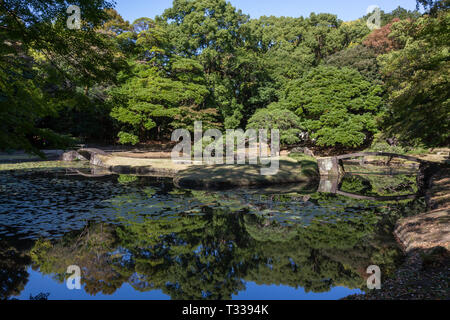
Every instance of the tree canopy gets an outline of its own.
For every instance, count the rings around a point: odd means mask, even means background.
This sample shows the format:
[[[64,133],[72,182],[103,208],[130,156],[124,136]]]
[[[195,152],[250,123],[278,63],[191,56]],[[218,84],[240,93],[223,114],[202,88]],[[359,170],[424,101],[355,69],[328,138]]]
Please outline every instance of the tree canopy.
[[[177,0],[159,16],[140,18],[133,22],[126,21],[108,0],[76,1],[82,12],[82,21],[80,30],[67,29],[66,22],[68,17],[65,0],[25,1],[0,1],[0,116],[2,123],[0,130],[0,148],[4,150],[23,149],[34,153],[45,147],[66,147],[76,141],[102,141],[112,143],[135,144],[152,140],[168,140],[173,129],[186,128],[192,131],[194,121],[202,121],[204,128],[228,129],[265,127],[280,128],[284,145],[308,144],[317,148],[361,148],[370,145],[374,136],[397,141],[404,145],[448,146],[448,1],[417,1],[424,14],[399,7],[391,12],[381,12],[381,28],[371,31],[366,24],[367,16],[344,22],[332,13],[312,13],[306,17],[286,17],[264,16],[254,20],[225,0]]]
[[[66,27],[67,7],[66,1],[52,0],[48,1],[0,1],[0,18],[0,42],[2,43],[0,51],[0,117],[2,121],[0,132],[0,145],[2,149],[24,149],[28,151],[36,151],[37,139],[41,141],[50,140],[59,145],[68,142],[47,128],[41,128],[36,126],[41,118],[55,113],[55,104],[59,104],[67,95],[77,87],[88,88],[102,82],[115,80],[111,75],[119,70],[120,66],[108,40],[95,32],[94,27],[102,23],[106,17],[104,9],[111,8],[113,3],[106,1],[87,1],[81,0],[77,2],[83,13],[83,20],[80,30],[71,30]]]
[[[450,86],[449,81],[450,67],[449,60],[450,56],[449,45],[450,13],[446,11],[438,14],[436,18],[425,16],[415,21],[405,21],[394,24],[393,36],[400,38],[405,44],[404,48],[380,57],[383,73],[387,80],[387,89],[389,93],[389,110],[385,118],[386,127],[389,132],[398,134],[405,141],[421,141],[431,146],[449,145],[450,139]]]
[[[379,85],[373,84],[363,78],[359,72],[345,67],[341,69],[329,66],[321,66],[312,70],[302,78],[295,80],[288,84],[282,103],[302,119],[302,123],[319,145],[324,146],[333,146],[337,144],[348,147],[359,147],[376,131],[377,127],[375,116],[380,112],[383,105],[383,100],[381,96],[382,89]]]

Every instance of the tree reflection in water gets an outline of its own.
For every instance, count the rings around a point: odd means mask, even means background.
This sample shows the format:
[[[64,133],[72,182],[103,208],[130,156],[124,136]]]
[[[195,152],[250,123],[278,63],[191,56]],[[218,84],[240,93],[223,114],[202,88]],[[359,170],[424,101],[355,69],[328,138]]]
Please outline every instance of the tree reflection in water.
[[[66,269],[68,265],[79,265],[82,270],[82,283],[84,290],[90,294],[112,294],[126,282],[139,292],[159,289],[174,299],[228,299],[246,288],[246,282],[282,285],[314,292],[328,292],[334,285],[365,290],[366,268],[374,264],[380,266],[385,276],[392,274],[402,259],[402,255],[391,234],[393,224],[397,218],[421,210],[423,206],[421,199],[410,201],[381,203],[350,199],[340,196],[316,193],[306,195],[295,193],[274,195],[251,192],[213,192],[184,190],[168,187],[148,186],[140,179],[121,179],[121,183],[137,187],[102,202],[104,207],[91,210],[102,210],[109,213],[111,220],[104,222],[91,222],[79,231],[66,232],[62,238],[55,240],[42,239],[18,243],[5,239],[0,242],[0,279],[2,299],[17,295],[23,290],[28,278],[26,270],[29,265],[43,274],[50,274],[61,283],[67,278]],[[368,192],[371,182],[352,179],[343,182],[344,188]]]

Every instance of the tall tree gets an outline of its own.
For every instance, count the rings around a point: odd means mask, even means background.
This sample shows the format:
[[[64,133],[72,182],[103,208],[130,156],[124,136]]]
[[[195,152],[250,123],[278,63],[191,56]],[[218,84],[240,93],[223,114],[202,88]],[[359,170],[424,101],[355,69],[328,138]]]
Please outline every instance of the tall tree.
[[[0,131],[0,149],[22,149],[39,153],[35,145],[36,140],[51,140],[55,143],[68,142],[60,139],[51,131],[44,128],[37,128],[36,123],[43,117],[52,113],[52,104],[48,101],[53,99],[55,89],[54,82],[50,89],[48,85],[55,80],[52,74],[59,78],[60,86],[65,84],[82,86],[86,91],[96,83],[111,78],[111,74],[118,68],[115,58],[110,49],[108,41],[93,29],[102,23],[106,17],[104,9],[112,7],[112,2],[100,0],[92,1],[80,0],[73,3],[80,7],[82,14],[81,30],[71,30],[66,27],[67,13],[67,2],[62,0],[32,1],[17,0],[15,1],[0,1],[0,40],[1,44],[0,57],[0,116],[2,124]]]
[[[189,76],[183,77],[190,72],[195,73],[198,67],[195,61],[181,58],[173,66],[172,73],[182,63],[186,69],[173,79],[163,71],[159,71],[157,67],[138,63],[131,78],[118,88],[112,91],[112,101],[113,107],[111,116],[123,124],[122,130],[119,134],[120,142],[133,144],[153,138],[160,139],[170,137],[168,129],[173,128],[171,124],[184,108],[194,108],[203,104],[208,91],[201,81],[201,75],[196,82],[190,82]]]
[[[210,123],[214,128],[215,112],[211,110],[206,103],[206,98],[209,93],[201,64],[193,58],[184,57],[174,54],[172,44],[168,41],[167,26],[163,21],[141,18],[132,23],[133,38],[136,39],[134,53],[130,62],[133,69],[131,73],[123,75],[123,84],[112,90],[110,102],[113,107],[110,115],[121,124],[122,128],[118,135],[120,143],[129,143],[133,144],[153,138],[159,139],[170,138],[169,129],[183,127],[193,129],[193,122],[197,120],[204,120],[206,128]]]
[[[241,27],[248,21],[249,17],[233,7],[230,3],[223,0],[201,0],[197,1],[175,0],[172,7],[164,12],[163,17],[167,22],[170,36],[175,52],[196,59],[202,64],[208,86],[212,92],[208,98],[208,103],[217,107],[226,128],[235,128],[240,126],[256,107],[258,89],[256,85],[263,73],[259,67],[255,72],[255,65],[260,64],[258,56],[242,49],[244,44]]]
[[[341,69],[329,66],[319,66],[308,73],[302,78],[291,82],[287,85],[284,96],[280,103],[296,113],[302,120],[302,124],[311,134],[318,146],[340,146],[357,148],[370,140],[373,134],[377,129],[376,116],[383,108],[382,89],[379,85],[373,84],[363,78],[359,72],[345,67]]]
[[[406,143],[421,142],[431,146],[448,145],[450,137],[450,99],[449,94],[450,90],[449,79],[450,69],[448,39],[450,20],[449,10],[438,13],[437,17],[425,16],[415,21],[404,21],[393,26],[393,35],[404,39],[405,45],[404,49],[392,52],[379,58],[386,78],[387,89],[389,93],[389,108],[385,118],[388,133],[397,135]]]

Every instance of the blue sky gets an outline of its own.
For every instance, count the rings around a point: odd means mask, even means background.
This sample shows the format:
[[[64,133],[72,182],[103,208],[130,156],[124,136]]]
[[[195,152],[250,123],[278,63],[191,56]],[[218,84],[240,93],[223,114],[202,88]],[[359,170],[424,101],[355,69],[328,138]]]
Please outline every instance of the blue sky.
[[[288,16],[298,17],[299,16],[309,16],[310,12],[321,13],[332,13],[337,14],[339,18],[345,21],[353,20],[365,15],[368,7],[372,5],[377,5],[387,13],[399,6],[411,10],[415,9],[416,4],[416,0],[305,0],[229,0],[233,5],[247,14],[250,14],[251,18],[257,18],[263,15]],[[167,8],[171,7],[172,0],[116,0],[117,4],[116,9],[125,19],[131,22],[140,17],[147,17],[151,18],[162,13]]]

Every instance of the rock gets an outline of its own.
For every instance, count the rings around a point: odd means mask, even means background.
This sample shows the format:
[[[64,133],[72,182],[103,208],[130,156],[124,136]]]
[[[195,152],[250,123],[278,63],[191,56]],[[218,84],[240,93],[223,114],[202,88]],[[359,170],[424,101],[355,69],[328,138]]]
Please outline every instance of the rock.
[[[89,160],[87,159],[76,151],[72,151],[69,151],[62,154],[61,159],[63,161],[85,161]]]
[[[311,150],[307,148],[306,149],[305,147],[304,154],[312,157],[316,157],[315,156],[312,150]]]
[[[328,176],[335,177],[340,175],[340,167],[338,161],[335,157],[328,157],[324,158],[317,158],[319,170],[321,176]]]
[[[307,202],[311,199],[311,196],[309,195],[304,196],[302,197],[302,201],[306,203]]]
[[[92,154],[90,157],[90,164],[93,164],[91,165],[107,168],[109,168],[109,166],[105,164],[105,158],[107,158],[108,157],[100,154]]]

